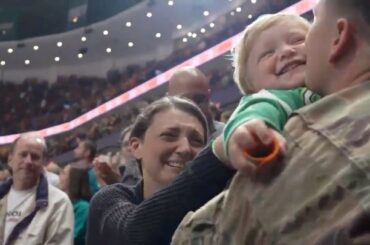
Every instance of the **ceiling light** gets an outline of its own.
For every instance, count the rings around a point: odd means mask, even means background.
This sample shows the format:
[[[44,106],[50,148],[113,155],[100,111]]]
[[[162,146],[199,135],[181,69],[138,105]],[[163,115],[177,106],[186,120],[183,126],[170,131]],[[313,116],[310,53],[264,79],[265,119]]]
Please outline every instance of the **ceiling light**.
[[[241,12],[241,7],[237,7],[236,10],[236,12]]]
[[[207,32],[206,31],[206,29],[205,28],[201,28],[200,32],[203,33]]]
[[[132,25],[132,23],[128,21],[127,23],[126,21],[126,27],[131,27]]]
[[[230,13],[231,16],[234,16],[235,14],[234,10],[233,12],[232,10]]]
[[[54,58],[55,62],[59,62],[60,61],[60,57],[56,57]]]
[[[175,27],[179,30],[182,29],[182,25],[180,24],[179,24]]]
[[[111,51],[111,48],[107,48],[106,51],[107,53],[111,53],[112,49]]]
[[[82,36],[81,39],[82,42],[85,42],[87,40],[85,36]]]
[[[109,31],[108,30],[104,30],[103,33],[103,35],[107,36],[109,33]]]
[[[33,46],[33,50],[35,50],[35,51],[39,50],[39,46],[35,45]]]
[[[195,34],[194,32],[192,35],[193,38],[196,38],[197,36],[196,32]]]
[[[133,47],[134,45],[134,43],[133,42],[129,42],[128,45],[128,47]]]
[[[80,59],[83,58],[83,54],[82,53],[78,53],[77,57]]]
[[[0,62],[1,66],[5,66],[6,64],[6,62],[4,60]]]
[[[258,1],[256,0],[251,0],[251,3],[254,4]]]
[[[182,40],[185,44],[188,40],[185,36]]]
[[[171,6],[175,5],[174,4],[174,1],[170,0],[169,2],[168,0],[168,5]]]
[[[58,43],[57,41],[57,46],[60,47],[62,47],[63,43],[59,41]]]
[[[13,53],[14,50],[11,48],[9,48],[8,51],[8,53]]]
[[[149,18],[153,17],[152,16],[152,13],[151,12],[147,12],[146,16]]]
[[[208,16],[209,15],[209,11],[204,11],[203,14],[204,16]]]
[[[192,32],[188,32],[187,35],[187,36],[191,37],[192,36]]]
[[[160,38],[161,37],[161,33],[156,33],[155,36],[156,38]]]
[[[23,62],[27,65],[31,64],[30,63],[30,60],[27,59]]]
[[[213,22],[208,25],[212,28],[216,27],[215,26],[215,24]]]
[[[249,19],[252,19],[253,17],[250,13],[248,16]]]

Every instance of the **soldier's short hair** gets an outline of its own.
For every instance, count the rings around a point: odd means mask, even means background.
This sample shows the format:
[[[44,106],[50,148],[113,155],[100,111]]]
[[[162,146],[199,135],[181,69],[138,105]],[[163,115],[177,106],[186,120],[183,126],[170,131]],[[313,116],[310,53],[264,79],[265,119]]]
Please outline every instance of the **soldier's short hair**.
[[[364,33],[368,34],[369,37],[370,35],[370,1],[368,0],[326,0],[324,1],[328,4],[328,8],[336,10],[341,15],[349,17],[354,20],[358,22],[360,25],[355,25],[360,29],[359,33]],[[365,25],[361,25],[359,21],[363,23]],[[370,37],[369,40],[370,42]]]

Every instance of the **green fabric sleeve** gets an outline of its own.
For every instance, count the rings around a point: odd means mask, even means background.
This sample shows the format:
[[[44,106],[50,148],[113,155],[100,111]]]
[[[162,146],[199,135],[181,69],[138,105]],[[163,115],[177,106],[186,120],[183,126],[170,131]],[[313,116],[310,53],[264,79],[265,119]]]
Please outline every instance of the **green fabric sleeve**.
[[[241,100],[238,106],[230,118],[224,129],[224,142],[226,155],[228,155],[228,147],[230,138],[235,129],[246,122],[252,119],[261,119],[269,126],[277,131],[282,132],[283,129],[291,113],[296,110],[319,99],[319,96],[304,88],[296,88],[298,89],[284,90],[263,90],[255,94],[248,96],[244,96]]]

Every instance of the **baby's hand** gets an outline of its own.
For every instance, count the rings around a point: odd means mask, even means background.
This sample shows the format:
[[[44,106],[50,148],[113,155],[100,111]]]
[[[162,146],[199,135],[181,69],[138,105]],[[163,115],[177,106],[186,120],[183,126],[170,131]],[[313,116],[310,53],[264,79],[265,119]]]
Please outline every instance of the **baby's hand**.
[[[262,120],[256,119],[247,122],[239,126],[232,134],[228,144],[228,153],[229,159],[233,167],[245,174],[250,176],[254,174],[257,168],[259,168],[261,165],[270,164],[277,160],[277,157],[285,155],[286,149],[286,140],[277,132],[269,128]]]

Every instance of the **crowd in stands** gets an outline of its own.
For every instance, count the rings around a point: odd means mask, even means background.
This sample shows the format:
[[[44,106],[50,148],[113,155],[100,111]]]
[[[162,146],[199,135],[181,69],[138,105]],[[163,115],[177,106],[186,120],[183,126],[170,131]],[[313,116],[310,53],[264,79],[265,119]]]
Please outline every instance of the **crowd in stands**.
[[[108,115],[104,115],[96,120],[71,131],[48,138],[48,144],[50,144],[49,156],[56,156],[65,152],[72,150],[76,144],[75,140],[77,137],[88,138],[92,140],[97,140],[105,136],[119,131],[123,128],[131,124],[142,109],[154,99],[150,97],[141,101],[122,106],[115,112]],[[85,106],[87,103],[70,102],[71,106],[65,107],[62,110],[64,114],[59,113],[55,111],[43,114],[41,111],[38,117],[30,112],[33,109],[27,109],[24,114],[17,114],[15,110],[11,109],[12,112],[4,113],[5,117],[2,120],[11,120],[12,115],[22,117],[17,120],[23,128],[19,131],[13,132],[20,132],[37,129],[39,127],[33,127],[29,124],[30,128],[25,127],[26,122],[30,123],[34,122],[43,123],[43,128],[50,126],[48,120],[54,118],[57,125],[65,120],[58,121],[63,115],[70,120],[93,108]],[[229,66],[227,69],[214,70],[206,75],[210,81],[212,91],[218,91],[233,84],[231,71]],[[80,91],[84,91],[83,94],[88,94],[91,92],[90,87],[86,86],[84,90],[79,87],[79,89],[72,89],[73,86],[77,86],[82,83],[69,83],[67,82],[69,89],[60,87],[61,91]],[[103,101],[95,100],[93,94],[92,97],[88,96],[84,96],[82,100],[86,102],[90,105],[105,102]],[[0,158],[4,163],[9,150],[9,146],[2,146],[0,149]],[[26,103],[24,100],[15,100],[13,105],[17,105],[21,108],[31,108],[29,102]],[[1,125],[8,128],[19,129],[16,123],[12,123],[5,121]],[[213,104],[215,118],[220,117],[217,105]],[[5,108],[13,108],[9,100],[9,105],[1,108],[0,110],[5,110]],[[52,111],[53,106],[48,106],[43,109],[46,111]],[[13,92],[7,93],[3,98],[10,98]],[[52,96],[53,100],[57,101],[58,96]],[[97,87],[100,82],[98,82],[92,86]],[[76,94],[76,100],[82,97]],[[119,94],[120,93],[112,93],[113,97]],[[34,100],[39,100],[39,97],[35,97]],[[34,95],[30,91],[30,97]],[[64,102],[64,106],[70,104]],[[9,83],[9,87],[14,86]],[[1,90],[0,94],[5,90]],[[58,97],[62,100],[62,96]]]
[[[3,106],[1,107],[0,130],[0,135],[6,135],[33,130],[36,130],[60,124],[69,121],[86,112],[119,95],[135,87],[145,81],[188,59],[227,38],[241,31],[249,19],[245,17],[237,19],[225,26],[225,28],[204,37],[198,41],[184,47],[177,48],[170,56],[163,60],[148,61],[145,65],[130,65],[122,70],[114,69],[108,71],[105,77],[94,77],[73,75],[67,76],[60,76],[54,81],[41,81],[36,78],[27,78],[21,83],[2,81],[0,84],[0,102]],[[222,75],[216,71],[209,75],[213,81],[221,82],[217,79]],[[24,112],[23,108],[28,108]]]
[[[36,78],[27,78],[21,83],[17,83],[5,81],[0,82],[0,103],[4,106],[0,107],[0,135],[5,135],[41,129],[67,122],[113,98],[131,89],[145,81],[209,48],[223,40],[241,31],[250,20],[247,16],[243,15],[235,17],[226,14],[222,25],[214,31],[207,32],[202,38],[184,46],[181,42],[171,55],[165,59],[149,61],[144,65],[130,65],[122,70],[114,69],[108,71],[105,77],[95,77],[72,75],[58,77],[55,82],[41,81]],[[72,149],[76,145],[73,140],[77,134],[94,140],[130,124],[139,111],[136,105],[126,106],[117,113],[103,118],[70,133],[55,137],[50,140],[52,157]],[[209,79],[213,91],[215,92],[233,83],[232,78],[231,66],[213,70],[206,74]],[[289,4],[288,2],[275,2],[266,5],[263,9],[268,12]],[[0,157],[4,163],[8,151],[8,147],[0,147]],[[147,102],[153,101],[150,97]]]
[[[184,47],[180,45],[171,55],[164,60],[147,62],[144,66],[130,65],[122,70],[114,69],[107,72],[106,77],[95,77],[72,75],[58,77],[55,82],[41,81],[36,78],[27,78],[21,83],[17,83],[5,81],[0,82],[0,103],[4,106],[0,107],[0,135],[5,135],[41,129],[67,122],[113,98],[131,89],[149,79],[216,44],[240,31],[246,23],[247,17],[234,18],[226,23],[224,28],[205,36],[198,41]],[[151,97],[138,104],[127,104],[116,113],[106,116],[68,133],[53,137],[47,141],[51,146],[50,156],[55,156],[70,150],[76,145],[75,140],[76,136],[86,137],[93,140],[97,140],[103,136],[116,131],[125,126],[129,125],[146,103],[152,101]],[[233,83],[232,78],[231,65],[206,73],[214,93]],[[9,151],[9,146],[0,147],[0,157],[2,162],[6,162],[6,156]]]
[[[196,67],[185,67],[177,69],[168,81],[166,95],[123,107],[72,132],[46,140],[35,132],[22,133],[11,145],[6,160],[7,166],[0,165],[0,217],[3,221],[0,230],[0,242],[7,245],[40,244],[82,245],[121,244],[173,244],[299,244],[332,245],[370,244],[369,186],[370,150],[369,104],[370,99],[370,1],[319,0],[315,8],[315,20],[312,24],[298,14],[282,13],[261,16],[245,29],[237,44],[233,58],[233,76],[228,68],[205,74]],[[243,95],[235,110],[226,110],[221,113],[211,100],[211,90],[224,89],[233,79]],[[96,143],[100,138],[120,130],[119,146],[107,152],[99,152]],[[58,154],[73,149],[74,160],[62,167],[49,160],[50,153]],[[108,76],[110,81],[102,90],[106,100],[120,92],[110,88],[120,83],[112,71]],[[79,98],[73,90],[65,96],[71,99],[67,104],[71,110],[89,110],[70,98]],[[138,84],[145,77],[139,68],[134,76]],[[38,100],[30,93],[21,96],[30,102]],[[33,90],[32,86],[22,84],[24,88],[18,92]],[[36,88],[49,85],[35,83]],[[32,112],[42,116],[38,109]]]

